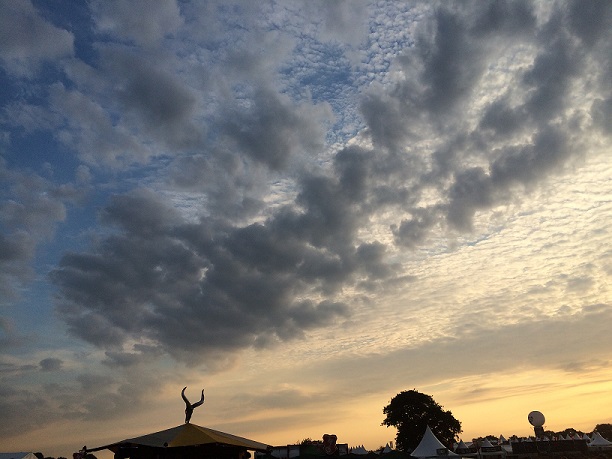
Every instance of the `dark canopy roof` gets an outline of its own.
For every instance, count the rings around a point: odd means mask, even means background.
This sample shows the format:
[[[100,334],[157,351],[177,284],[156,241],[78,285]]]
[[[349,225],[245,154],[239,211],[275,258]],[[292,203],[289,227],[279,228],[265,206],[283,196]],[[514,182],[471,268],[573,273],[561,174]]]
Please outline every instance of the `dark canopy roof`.
[[[145,447],[160,448],[183,447],[211,445],[219,445],[243,448],[247,450],[258,451],[265,451],[269,449],[269,445],[241,437],[189,423],[186,423],[175,427],[161,431],[133,438],[127,439],[115,443],[88,450],[91,451],[98,451],[104,449],[109,449],[114,452],[123,447]]]

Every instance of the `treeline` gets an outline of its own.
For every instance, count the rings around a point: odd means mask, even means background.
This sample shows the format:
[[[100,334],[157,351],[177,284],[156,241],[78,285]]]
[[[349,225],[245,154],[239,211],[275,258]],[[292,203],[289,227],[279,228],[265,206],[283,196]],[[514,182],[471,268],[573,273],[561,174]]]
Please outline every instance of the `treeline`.
[[[577,435],[583,436],[585,433],[590,436],[595,432],[597,432],[606,439],[612,441],[612,424],[608,423],[604,423],[602,424],[597,424],[591,432],[584,432],[578,429],[571,428],[567,428],[561,431],[556,431],[547,430],[543,433],[548,437],[558,437],[562,435],[565,437],[569,436],[573,437]],[[486,435],[488,436],[471,439],[473,443],[476,443],[486,439],[490,441],[497,441],[498,437],[495,435]],[[507,439],[516,437],[514,434]]]

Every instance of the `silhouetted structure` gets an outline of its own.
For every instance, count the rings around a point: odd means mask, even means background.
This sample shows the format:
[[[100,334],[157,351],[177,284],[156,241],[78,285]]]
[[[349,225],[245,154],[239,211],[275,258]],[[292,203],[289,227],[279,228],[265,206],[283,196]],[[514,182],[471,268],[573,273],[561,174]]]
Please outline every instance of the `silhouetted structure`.
[[[186,405],[185,412],[185,423],[181,425],[168,429],[137,437],[127,439],[107,445],[91,449],[84,447],[80,453],[87,459],[86,454],[93,451],[108,449],[114,453],[114,459],[248,459],[251,455],[249,451],[267,452],[271,446],[245,438],[189,423],[194,410],[204,402],[204,389],[199,402],[191,404],[185,395],[186,386],[181,393],[183,399]]]
[[[100,447],[88,450],[93,451],[108,449],[115,453],[115,459],[202,459],[208,458],[221,459],[246,459],[250,457],[249,451],[268,451],[270,446],[265,444],[234,435],[188,423],[165,430],[121,441]]]
[[[513,454],[518,455],[524,455],[529,454],[533,455],[542,454],[556,454],[579,453],[584,454],[588,452],[588,446],[586,440],[534,440],[530,439],[525,441],[512,441],[511,444]]]
[[[195,408],[203,404],[204,400],[204,390],[202,390],[201,397],[200,401],[195,403],[191,404],[185,395],[185,391],[187,387],[185,386],[181,393],[182,398],[186,404],[185,413],[185,423],[189,423],[192,415]]]

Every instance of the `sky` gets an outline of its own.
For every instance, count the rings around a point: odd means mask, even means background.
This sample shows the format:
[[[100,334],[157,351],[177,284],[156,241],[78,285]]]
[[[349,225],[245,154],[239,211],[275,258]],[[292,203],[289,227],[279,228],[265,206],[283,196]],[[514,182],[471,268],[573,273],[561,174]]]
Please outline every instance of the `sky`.
[[[527,413],[540,410],[550,431],[572,427],[590,433],[597,423],[612,423],[612,234],[612,3],[606,0],[546,1],[269,1],[13,0],[0,3],[0,437],[4,451],[41,451],[48,456],[69,456],[85,444],[91,448],[184,423],[183,386],[192,402],[205,390],[205,402],[194,413],[191,422],[277,446],[336,433],[339,442],[374,449],[395,439],[395,429],[382,426],[384,406],[400,391],[414,389],[430,395],[462,423],[462,440],[485,435],[530,435]]]

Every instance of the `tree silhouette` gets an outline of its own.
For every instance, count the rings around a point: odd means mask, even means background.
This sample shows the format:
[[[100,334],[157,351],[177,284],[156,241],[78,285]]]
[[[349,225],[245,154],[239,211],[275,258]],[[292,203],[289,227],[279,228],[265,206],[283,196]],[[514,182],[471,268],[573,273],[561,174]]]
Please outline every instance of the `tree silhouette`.
[[[595,427],[594,431],[598,432],[601,436],[608,440],[612,441],[612,424],[606,423],[602,424],[597,424]]]
[[[381,425],[397,427],[396,445],[399,450],[411,451],[418,446],[428,425],[432,431],[443,444],[452,449],[452,445],[458,434],[462,432],[461,423],[452,415],[451,411],[445,411],[431,396],[412,390],[398,393],[382,411],[386,416]]]

